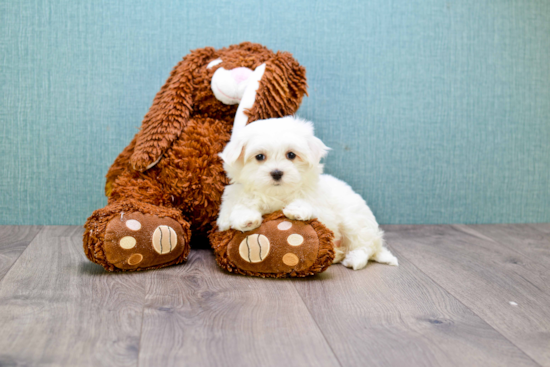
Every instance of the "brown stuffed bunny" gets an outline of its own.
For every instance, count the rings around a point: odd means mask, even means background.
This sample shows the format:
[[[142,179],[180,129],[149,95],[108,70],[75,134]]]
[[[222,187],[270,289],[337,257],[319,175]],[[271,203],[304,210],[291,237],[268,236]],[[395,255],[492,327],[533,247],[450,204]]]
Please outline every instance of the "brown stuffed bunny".
[[[299,107],[307,87],[304,68],[287,52],[272,52],[260,44],[244,43],[217,50],[209,47],[193,51],[177,64],[167,81],[156,96],[140,130],[129,145],[122,151],[108,171],[105,191],[108,198],[108,205],[94,212],[85,224],[84,250],[88,258],[110,271],[153,269],[184,262],[189,254],[191,234],[204,236],[211,232],[217,217],[224,186],[228,184],[219,154],[230,139],[232,132],[256,120],[294,114]],[[210,237],[219,264],[228,270],[244,274],[264,276],[305,276],[325,269],[332,261],[332,235],[323,225],[315,221],[303,222],[286,220],[275,212],[254,231],[243,233],[232,230],[212,233]],[[304,238],[303,245],[283,251],[285,232],[296,233]],[[265,254],[261,260],[249,256],[248,251],[254,253],[253,238],[260,239],[256,247]],[[242,249],[246,241],[247,253],[243,258]],[[270,248],[268,257],[265,245]]]

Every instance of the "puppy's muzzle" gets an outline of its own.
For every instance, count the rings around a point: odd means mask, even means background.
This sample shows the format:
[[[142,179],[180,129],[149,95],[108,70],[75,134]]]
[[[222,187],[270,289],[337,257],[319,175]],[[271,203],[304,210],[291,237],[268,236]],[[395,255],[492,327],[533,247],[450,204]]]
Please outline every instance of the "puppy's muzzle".
[[[275,181],[280,181],[283,176],[284,172],[283,172],[279,170],[273,170],[275,171],[271,171],[270,174]]]

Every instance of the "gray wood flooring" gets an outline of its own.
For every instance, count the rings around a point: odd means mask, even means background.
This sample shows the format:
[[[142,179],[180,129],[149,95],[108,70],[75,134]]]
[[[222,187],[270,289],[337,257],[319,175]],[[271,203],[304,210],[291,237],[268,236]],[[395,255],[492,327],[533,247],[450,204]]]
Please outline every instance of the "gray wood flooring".
[[[274,280],[233,275],[219,269],[210,250],[193,250],[187,264],[148,272],[111,274],[86,259],[82,250],[82,227],[0,226],[0,366],[343,366],[550,366],[550,224],[511,225],[384,226],[388,245],[400,260],[400,267],[394,267],[371,263],[362,271],[353,271],[336,264],[323,274],[308,279]]]

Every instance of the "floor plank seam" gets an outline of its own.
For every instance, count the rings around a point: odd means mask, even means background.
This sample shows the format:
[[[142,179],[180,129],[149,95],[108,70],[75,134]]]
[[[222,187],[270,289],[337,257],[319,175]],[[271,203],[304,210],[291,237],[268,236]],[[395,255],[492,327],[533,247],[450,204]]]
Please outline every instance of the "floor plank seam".
[[[451,225],[450,227],[459,232],[466,235],[474,236],[474,234],[466,232],[463,230],[461,230],[461,226],[467,227],[471,231],[480,236],[478,238],[490,241],[499,246],[502,246],[515,254],[519,258],[524,259],[525,263],[529,263],[533,261],[531,257],[517,250],[516,248],[498,240],[489,235],[482,233],[468,225]],[[549,294],[547,292],[541,289],[535,284],[531,281],[520,274],[516,272],[516,275],[520,277],[530,284],[540,292],[545,294]],[[542,264],[537,262],[537,263],[547,268],[546,264]]]
[[[405,259],[419,272],[423,274],[431,280],[445,292],[454,299],[475,315],[487,325],[500,335],[512,345],[516,347],[520,351],[529,359],[538,366],[544,367],[536,361],[526,352],[507,337],[504,335],[484,318],[473,310],[468,306],[462,302],[459,298],[446,288],[419,268],[417,265],[401,252],[392,247],[392,251],[395,251],[400,257]]]
[[[314,322],[317,328],[323,337],[323,338],[329,347],[340,367],[344,367],[343,366],[340,360],[334,350],[332,346],[326,337],[323,331],[317,322],[310,310],[307,304],[304,300],[302,295],[297,289],[295,284],[293,282],[293,286],[300,298],[306,309],[310,315],[311,318]]]
[[[140,327],[140,336],[138,346],[138,352],[137,356],[136,367],[139,367],[140,362],[141,348],[143,336],[143,331],[144,315],[146,307],[147,294],[146,293],[142,306],[141,320]]]
[[[480,232],[470,225],[450,225],[450,227],[459,232],[465,234],[475,237],[479,239],[490,241],[498,245],[498,246],[502,246],[514,253],[519,257],[532,261],[529,256],[526,255],[519,251],[514,247],[510,246],[506,243],[502,242],[488,234],[483,234],[485,233]],[[468,228],[468,230],[475,232],[478,235],[476,236],[461,229],[461,226]],[[541,263],[542,266],[547,267],[546,264]]]
[[[462,225],[469,229],[469,230],[473,231],[483,237],[480,237],[491,241],[499,246],[503,246],[509,250],[513,252],[520,257],[526,259],[530,261],[535,261],[542,266],[550,270],[550,267],[544,262],[539,262],[531,257],[517,250],[514,246],[510,246],[509,244],[500,241],[489,234],[485,234],[480,232],[475,228],[470,225]],[[536,228],[534,228],[530,227],[539,233],[542,233]],[[456,227],[459,229],[461,227]],[[456,225],[451,226],[455,227]]]
[[[6,276],[20,259],[22,255],[26,252],[29,247],[40,233],[48,226],[37,226],[40,228],[28,243],[24,250],[20,253],[16,260],[12,263],[8,270],[5,273],[0,280],[0,289],[1,289],[3,281],[4,280]]]

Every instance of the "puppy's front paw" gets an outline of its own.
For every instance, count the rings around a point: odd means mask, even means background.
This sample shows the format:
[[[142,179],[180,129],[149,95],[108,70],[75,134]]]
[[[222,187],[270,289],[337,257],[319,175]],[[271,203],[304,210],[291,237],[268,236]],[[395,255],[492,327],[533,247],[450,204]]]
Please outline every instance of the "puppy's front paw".
[[[258,228],[261,224],[261,216],[259,219],[251,218],[245,218],[242,220],[236,222],[230,227],[239,231],[244,232],[249,231]]]
[[[225,231],[231,228],[231,222],[227,219],[228,220],[224,220],[218,219],[217,224],[219,232],[220,231]]]
[[[248,209],[241,210],[237,210],[232,213],[230,218],[231,228],[238,230],[242,232],[249,231],[257,228],[261,225],[262,221],[262,217],[260,212]]]
[[[300,201],[295,201],[291,203],[285,208],[283,210],[284,215],[289,219],[298,220],[303,220],[301,221],[309,220],[315,218],[315,214],[312,206],[305,201],[299,200]]]

